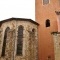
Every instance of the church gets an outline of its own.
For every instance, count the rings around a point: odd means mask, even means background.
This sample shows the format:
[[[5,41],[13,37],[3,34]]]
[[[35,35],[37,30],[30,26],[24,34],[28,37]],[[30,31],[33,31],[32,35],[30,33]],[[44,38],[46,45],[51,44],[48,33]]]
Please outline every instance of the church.
[[[60,0],[35,0],[35,21],[31,20],[33,19],[19,18],[11,18],[0,21],[0,60],[60,60]]]
[[[30,19],[18,18],[11,18],[4,20],[0,21],[0,60],[38,60],[38,32],[37,34],[39,24],[36,22]]]

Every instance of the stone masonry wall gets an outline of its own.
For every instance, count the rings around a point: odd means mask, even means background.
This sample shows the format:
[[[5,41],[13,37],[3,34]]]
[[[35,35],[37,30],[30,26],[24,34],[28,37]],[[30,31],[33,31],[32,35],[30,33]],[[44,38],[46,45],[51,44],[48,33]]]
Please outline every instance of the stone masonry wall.
[[[55,56],[55,60],[60,60],[60,33],[55,33],[53,34],[54,42],[54,48]]]
[[[38,26],[30,22],[26,21],[15,21],[14,20],[7,22],[3,23],[0,29],[0,60],[38,60],[38,37],[37,30]],[[17,42],[18,30],[18,26],[20,26],[21,24],[24,28],[23,33],[23,48],[22,53],[23,55],[22,56],[18,56],[16,55],[17,47]],[[6,49],[5,53],[5,57],[2,57],[1,55],[3,43],[5,30],[8,26],[10,29],[10,30],[7,35]],[[32,30],[35,29],[35,35],[33,36]],[[30,33],[31,33],[31,34],[30,35]]]

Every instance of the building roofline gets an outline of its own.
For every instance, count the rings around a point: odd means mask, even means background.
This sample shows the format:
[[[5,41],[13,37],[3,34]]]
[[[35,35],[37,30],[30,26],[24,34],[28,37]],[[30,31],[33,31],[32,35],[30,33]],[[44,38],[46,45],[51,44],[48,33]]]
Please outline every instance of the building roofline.
[[[39,24],[31,19],[23,18],[17,18],[11,17],[13,18],[10,18],[0,21],[0,25],[5,22],[12,21],[12,20],[21,21],[28,21],[37,25],[39,25]]]

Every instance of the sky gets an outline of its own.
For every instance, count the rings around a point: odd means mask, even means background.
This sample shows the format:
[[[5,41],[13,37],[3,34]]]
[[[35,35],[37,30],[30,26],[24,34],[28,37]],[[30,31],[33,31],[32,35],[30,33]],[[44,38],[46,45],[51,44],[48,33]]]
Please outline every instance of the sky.
[[[0,21],[5,19],[13,17],[20,18],[29,18],[35,20],[35,0],[0,0]]]

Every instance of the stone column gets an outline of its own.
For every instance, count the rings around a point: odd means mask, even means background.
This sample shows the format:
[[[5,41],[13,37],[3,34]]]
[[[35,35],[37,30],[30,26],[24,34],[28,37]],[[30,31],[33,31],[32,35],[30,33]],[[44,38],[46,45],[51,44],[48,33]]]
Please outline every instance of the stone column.
[[[12,30],[8,31],[7,35],[7,39],[6,48],[6,60],[14,60],[14,55],[15,43],[15,30]]]
[[[36,35],[38,35],[36,31],[35,30],[35,34],[34,38],[35,36],[34,41],[34,60],[38,60],[38,36]]]
[[[28,47],[29,59],[27,60],[37,60],[37,52],[36,54],[37,51],[37,47],[36,49],[37,45],[36,46],[37,42],[35,38],[35,34],[34,36],[33,32],[29,31],[29,38],[28,43],[29,41],[28,46],[30,47]]]
[[[55,32],[52,34],[53,36],[54,41],[53,39],[54,42],[54,48],[55,60],[60,60],[60,32]]]

